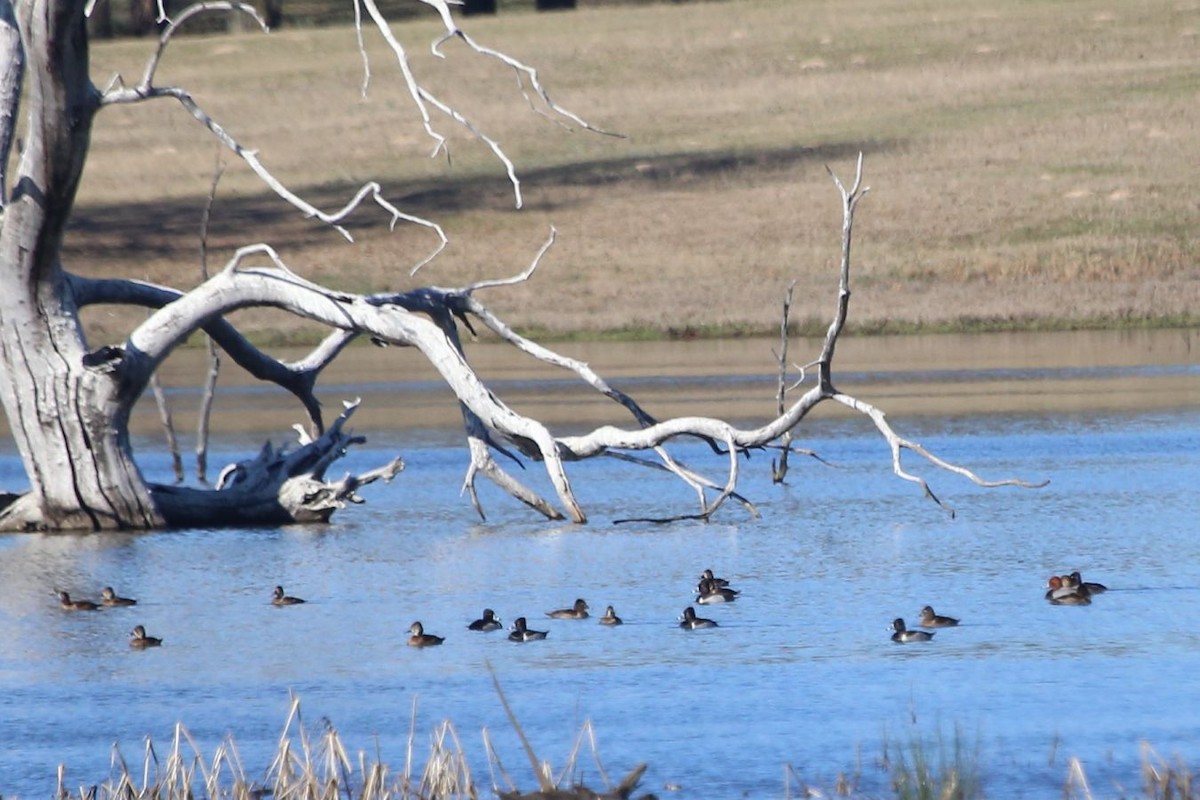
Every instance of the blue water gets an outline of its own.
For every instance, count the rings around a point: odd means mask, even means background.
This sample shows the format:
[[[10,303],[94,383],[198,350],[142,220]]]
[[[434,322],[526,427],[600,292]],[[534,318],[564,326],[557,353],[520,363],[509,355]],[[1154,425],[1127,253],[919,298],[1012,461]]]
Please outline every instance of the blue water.
[[[710,523],[612,525],[612,519],[694,512],[693,494],[668,476],[609,459],[568,467],[590,524],[544,523],[488,485],[479,485],[488,520],[481,523],[459,491],[467,457],[453,434],[384,434],[346,458],[347,470],[369,469],[399,452],[409,466],[393,483],[365,488],[366,505],[344,510],[328,526],[93,535],[0,536],[0,796],[42,798],[52,795],[60,762],[72,789],[106,781],[115,746],[140,775],[148,736],[161,759],[182,722],[210,764],[216,747],[230,735],[248,777],[264,778],[295,694],[308,731],[332,722],[348,747],[402,768],[412,724],[419,764],[440,721],[452,721],[487,797],[491,780],[481,734],[485,727],[506,769],[524,790],[536,782],[488,676],[490,663],[538,757],[561,769],[586,721],[592,721],[598,757],[613,778],[646,761],[645,790],[680,798],[782,797],[806,783],[829,793],[841,773],[875,797],[888,785],[885,761],[919,741],[932,753],[957,741],[976,753],[989,796],[1038,798],[1061,794],[1071,757],[1079,757],[1097,797],[1138,789],[1143,740],[1163,755],[1200,763],[1200,415],[1193,410],[1145,413],[892,419],[905,435],[989,478],[1050,479],[1043,489],[985,489],[906,457],[957,513],[952,517],[891,473],[887,447],[863,420],[818,420],[803,440],[831,464],[795,457],[786,487],[772,485],[765,455],[743,463],[741,491],[758,505],[757,520],[732,502]],[[706,566],[729,578],[743,593],[737,603],[700,609],[721,627],[686,633],[675,623]],[[1086,608],[1052,607],[1042,597],[1047,576],[1076,569],[1113,589]],[[894,645],[888,627],[894,616],[913,621],[924,604],[963,620],[924,645]],[[548,640],[522,645],[465,629],[485,606],[550,632]],[[137,607],[71,615],[58,609],[52,587],[95,598],[105,584],[140,600]],[[616,628],[543,616],[579,596],[598,614],[611,603],[627,624]],[[447,643],[424,651],[405,647],[408,625],[418,619]],[[675,451],[719,479],[725,464],[694,444]],[[158,650],[132,651],[126,637],[136,623],[166,641]],[[268,604],[276,583],[309,602],[285,609]],[[578,758],[579,778],[601,785],[590,744]],[[20,465],[10,453],[0,458],[0,485],[20,482]],[[213,463],[245,454],[245,442],[224,441]],[[549,492],[533,467],[521,477]],[[165,461],[149,461],[147,471],[165,477]]]

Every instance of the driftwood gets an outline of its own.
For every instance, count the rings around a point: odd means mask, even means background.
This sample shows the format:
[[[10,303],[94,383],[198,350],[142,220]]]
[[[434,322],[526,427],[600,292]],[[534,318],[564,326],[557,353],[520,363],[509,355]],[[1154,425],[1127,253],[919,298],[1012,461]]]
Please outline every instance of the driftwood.
[[[379,479],[388,482],[405,467],[399,456],[379,468],[354,476],[348,475],[337,481],[324,480],[327,469],[352,446],[364,442],[366,438],[345,432],[343,426],[358,406],[356,402],[346,404],[346,410],[324,434],[313,441],[301,430],[301,446],[297,449],[275,448],[268,442],[256,458],[227,466],[218,478],[215,492],[203,489],[152,484],[151,491],[168,524],[175,527],[243,525],[273,525],[297,522],[326,522],[334,512],[350,504],[363,502],[357,490]],[[214,504],[214,497],[224,502]]]
[[[597,792],[581,784],[567,788],[549,788],[526,793],[515,791],[507,792],[501,791],[497,794],[503,800],[628,800],[633,794],[647,768],[646,764],[639,764],[612,790]],[[653,794],[642,795],[643,800],[654,798]]]

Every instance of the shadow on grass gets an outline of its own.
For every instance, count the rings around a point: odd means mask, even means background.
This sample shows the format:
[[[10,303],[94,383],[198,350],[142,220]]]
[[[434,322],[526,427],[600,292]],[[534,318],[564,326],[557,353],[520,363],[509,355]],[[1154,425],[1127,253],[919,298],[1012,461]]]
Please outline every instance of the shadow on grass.
[[[898,143],[876,141],[778,149],[736,150],[707,153],[683,152],[658,156],[581,162],[549,167],[517,170],[523,186],[539,188],[538,200],[525,208],[548,213],[575,204],[544,190],[632,186],[651,191],[676,190],[687,186],[701,190],[710,181],[736,178],[759,183],[787,179],[787,170],[802,164],[826,165],[855,158],[861,150],[892,149]],[[95,204],[77,207],[69,226],[66,247],[67,263],[83,269],[89,261],[126,262],[152,258],[192,262],[197,251],[204,196],[150,202]],[[209,248],[220,253],[256,241],[287,242],[290,250],[334,244],[341,238],[332,228],[305,217],[274,194],[266,193],[229,198],[218,195],[209,225]],[[493,174],[426,180],[395,186],[382,181],[386,196],[403,212],[430,218],[485,210],[500,213],[513,211],[513,189],[499,169]],[[340,208],[360,185],[339,183],[291,188],[315,206],[327,211]],[[343,225],[357,238],[366,231],[386,232],[389,219],[383,210],[367,205]]]

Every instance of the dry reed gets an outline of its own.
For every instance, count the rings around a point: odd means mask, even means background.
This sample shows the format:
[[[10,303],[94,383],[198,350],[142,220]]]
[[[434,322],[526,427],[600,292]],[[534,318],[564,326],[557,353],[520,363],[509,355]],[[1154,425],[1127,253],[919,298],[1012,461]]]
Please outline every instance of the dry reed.
[[[65,768],[59,767],[57,800],[190,800],[201,797],[211,800],[259,800],[266,795],[281,800],[420,800],[437,797],[446,800],[475,800],[479,796],[462,746],[450,722],[444,722],[433,732],[429,754],[415,783],[411,778],[414,765],[410,730],[409,759],[398,776],[377,756],[369,757],[364,750],[352,758],[335,726],[325,720],[314,739],[303,725],[298,698],[294,698],[273,758],[261,781],[248,776],[232,735],[227,736],[213,751],[209,760],[184,726],[177,723],[170,750],[161,759],[152,742],[147,740],[141,769],[132,769],[118,749],[114,748],[111,777],[99,785],[79,788],[74,794],[68,787]]]
[[[207,761],[199,746],[184,726],[177,722],[171,748],[162,759],[148,738],[140,769],[131,766],[114,745],[110,776],[104,783],[70,790],[64,765],[59,767],[56,800],[259,800],[267,795],[280,800],[476,800],[480,795],[464,748],[451,722],[443,721],[431,734],[429,753],[421,766],[414,755],[416,704],[414,700],[404,767],[398,774],[379,756],[360,751],[353,758],[333,723],[323,718],[314,737],[302,722],[299,697],[294,697],[273,757],[261,780],[249,777],[232,735],[227,735]],[[546,798],[561,800],[629,800],[641,779],[646,765],[637,765],[618,785],[612,786],[599,758],[591,722],[585,722],[563,768],[556,774],[550,763],[538,760],[508,705],[501,688],[493,673],[494,686],[528,754],[539,788],[530,794],[522,793],[504,768],[485,728],[483,736],[495,794],[512,800]],[[600,777],[609,788],[598,792],[583,785],[576,762],[585,744],[589,745]]]
[[[415,729],[410,727],[406,762],[397,773],[379,755],[360,751],[353,758],[334,725],[323,719],[314,737],[303,725],[298,698],[294,699],[275,753],[261,780],[250,777],[231,734],[207,757],[183,725],[177,723],[170,750],[161,756],[147,739],[140,767],[130,764],[114,746],[110,778],[100,784],[71,789],[63,766],[59,767],[56,800],[258,800],[268,796],[284,800],[477,800],[482,794],[471,773],[464,747],[450,721],[441,722],[432,733],[429,754],[421,766],[413,756]],[[886,786],[872,787],[858,756],[850,773],[839,773],[832,787],[826,790],[788,764],[785,768],[782,796],[893,797],[897,800],[969,800],[985,797],[985,769],[976,744],[968,745],[957,731],[951,744],[916,739],[905,744],[886,739],[876,765],[886,778]],[[538,788],[522,793],[504,767],[486,728],[482,734],[491,775],[491,793],[503,800],[630,800],[647,768],[640,763],[614,787],[601,763],[593,727],[585,722],[564,765],[559,771],[527,751]],[[1121,797],[1149,800],[1194,800],[1199,798],[1191,770],[1181,758],[1163,759],[1149,744],[1142,744],[1141,791],[1118,788]],[[1060,796],[1085,800],[1094,797],[1082,761],[1070,757]],[[585,748],[590,749],[598,775],[608,788],[594,791],[581,783],[578,761]]]

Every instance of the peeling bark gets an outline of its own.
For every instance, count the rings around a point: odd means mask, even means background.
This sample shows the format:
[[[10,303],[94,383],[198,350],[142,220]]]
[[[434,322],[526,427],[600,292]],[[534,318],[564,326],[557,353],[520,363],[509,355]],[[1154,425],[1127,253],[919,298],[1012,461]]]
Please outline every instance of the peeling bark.
[[[72,207],[89,144],[91,125],[100,98],[88,78],[87,35],[82,3],[77,0],[35,0],[12,7],[5,1],[0,16],[5,75],[0,85],[8,88],[27,64],[27,135],[0,226],[0,276],[6,289],[0,301],[0,393],[31,484],[30,499],[13,502],[0,516],[0,527],[49,528],[153,527],[162,524],[130,453],[125,425],[128,411],[118,401],[107,363],[90,364],[74,300],[59,263],[63,232]],[[6,148],[13,140],[20,93],[1,98],[6,104],[0,116],[0,141]],[[22,38],[15,42],[4,25],[16,19]]]

